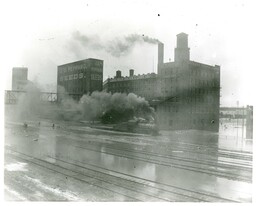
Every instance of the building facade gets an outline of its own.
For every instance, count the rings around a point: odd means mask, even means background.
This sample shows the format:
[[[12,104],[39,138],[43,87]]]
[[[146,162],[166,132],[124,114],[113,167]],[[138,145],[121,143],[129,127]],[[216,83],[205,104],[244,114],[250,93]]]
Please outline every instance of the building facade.
[[[58,99],[60,100],[61,93],[64,92],[63,89],[70,95],[71,95],[78,100],[82,97],[83,94],[90,94],[95,91],[102,91],[103,87],[103,60],[89,58],[87,59],[62,65],[58,66],[57,75],[57,87]]]
[[[116,71],[116,76],[113,78],[108,78],[105,82],[104,80],[103,87],[104,91],[114,93],[118,92],[119,93],[134,93],[138,95],[139,96],[143,97],[148,100],[151,100],[155,98],[157,90],[157,75],[154,73],[145,74],[141,75],[134,75],[134,70],[132,69],[131,68],[129,77],[123,77],[120,70]]]
[[[244,107],[220,107],[220,118],[238,119],[241,119],[246,118],[247,109]]]
[[[158,75],[160,91],[160,97],[164,99],[157,107],[158,121],[162,128],[189,129],[200,129],[218,131],[219,127],[219,115],[220,93],[220,67],[216,65],[212,66],[192,61],[190,61],[190,49],[188,46],[188,35],[184,33],[177,34],[177,46],[175,49],[175,61],[166,63],[160,62],[158,65]]]
[[[19,91],[24,91],[26,86],[28,82],[28,68],[24,67],[14,67],[12,71],[12,90]]]
[[[115,78],[107,79],[104,83],[104,88],[109,92],[132,92],[147,99],[152,106],[156,109],[157,119],[159,125],[161,129],[200,129],[205,130],[218,131],[219,127],[219,115],[220,93],[220,66],[216,65],[212,66],[196,62],[190,60],[190,49],[188,46],[188,35],[184,33],[177,34],[177,46],[175,49],[175,55],[174,62],[170,62],[164,63],[164,45],[161,43],[158,44],[158,74],[147,78],[144,78],[145,75],[137,75],[137,79],[135,82],[130,76],[129,78],[119,77],[118,72]],[[133,86],[137,80],[139,89],[133,89],[138,87],[137,86]],[[143,79],[147,80],[148,84],[143,84]]]

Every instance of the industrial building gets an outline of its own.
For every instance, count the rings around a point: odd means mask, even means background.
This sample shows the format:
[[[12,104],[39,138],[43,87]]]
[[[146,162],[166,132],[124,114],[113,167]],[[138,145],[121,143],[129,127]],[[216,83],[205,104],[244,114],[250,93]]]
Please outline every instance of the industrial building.
[[[157,75],[154,73],[145,74],[141,75],[134,75],[134,70],[130,68],[129,75],[130,76],[123,77],[120,70],[116,71],[116,76],[113,78],[108,78],[108,79],[104,81],[103,87],[104,91],[113,93],[117,92],[122,93],[134,93],[138,95],[143,97],[148,100],[153,99],[155,98],[157,90]]]
[[[24,91],[26,86],[28,82],[28,68],[24,67],[14,67],[12,70],[12,90],[17,91]]]
[[[220,92],[220,66],[216,65],[212,66],[196,62],[190,60],[190,49],[188,46],[188,35],[184,33],[177,34],[177,46],[175,49],[175,55],[174,62],[170,62],[164,63],[164,45],[161,43],[158,44],[158,74],[138,75],[134,77],[132,69],[129,77],[121,77],[121,71],[117,71],[116,77],[107,79],[104,83],[104,89],[109,92],[132,92],[140,96],[145,97],[156,110],[158,123],[161,129],[200,129],[205,130],[218,131],[219,127],[219,114]]]
[[[190,50],[188,46],[188,35],[184,33],[177,34],[177,46],[175,49],[175,57],[174,62],[163,63],[162,61],[163,57],[160,55],[158,63],[158,74],[160,90],[160,96],[164,101],[158,105],[157,110],[159,124],[164,128],[168,128],[169,127],[177,129],[201,129],[218,131],[219,127],[219,114],[220,92],[220,66],[212,66],[192,61],[190,61]],[[163,54],[161,50],[158,54]]]
[[[84,60],[73,62],[58,66],[57,75],[57,86],[58,100],[60,100],[61,94],[65,89],[65,92],[72,96],[76,99],[80,99],[84,94],[90,94],[95,91],[102,91],[103,87],[103,60],[90,58]]]

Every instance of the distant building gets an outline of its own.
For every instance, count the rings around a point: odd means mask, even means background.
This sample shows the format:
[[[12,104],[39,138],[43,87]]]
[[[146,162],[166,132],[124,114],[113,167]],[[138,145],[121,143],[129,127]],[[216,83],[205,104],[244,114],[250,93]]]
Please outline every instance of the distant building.
[[[28,82],[28,68],[24,67],[14,67],[12,71],[12,90],[19,91],[24,91],[26,86]]]
[[[139,96],[145,97],[147,100],[155,98],[157,90],[157,75],[154,73],[139,75],[134,75],[134,70],[132,69],[131,68],[129,77],[124,77],[121,75],[121,71],[116,71],[116,75],[114,78],[110,78],[105,81],[104,82],[103,87],[104,91],[113,93],[117,92],[124,93],[134,93],[138,95]]]
[[[177,34],[177,46],[175,49],[175,58],[174,62],[164,63],[164,45],[161,43],[158,44],[158,74],[139,75],[135,76],[130,74],[129,77],[121,77],[121,71],[117,71],[116,77],[107,79],[104,83],[104,90],[111,92],[132,92],[149,100],[150,104],[155,107],[157,115],[157,120],[161,129],[200,129],[205,130],[218,131],[219,127],[219,114],[220,92],[220,66],[212,66],[192,61],[190,61],[190,50],[188,46],[188,35],[184,33]]]
[[[253,106],[251,106],[247,105],[246,111],[247,109],[246,116],[246,138],[251,139],[253,138]]]
[[[246,127],[246,138],[251,139],[253,138],[253,106],[248,105],[245,107],[220,107],[220,118],[228,118],[229,120],[234,119],[243,119],[242,128],[244,125],[244,120],[247,120],[245,121]]]
[[[95,91],[102,91],[103,87],[103,60],[88,58],[90,59],[87,59],[62,65],[58,66],[57,77],[57,93],[59,94],[63,91],[63,87],[67,93],[75,98],[79,99],[83,94],[90,94]]]
[[[224,118],[237,119],[241,119],[246,118],[247,109],[244,107],[220,107],[220,118]]]

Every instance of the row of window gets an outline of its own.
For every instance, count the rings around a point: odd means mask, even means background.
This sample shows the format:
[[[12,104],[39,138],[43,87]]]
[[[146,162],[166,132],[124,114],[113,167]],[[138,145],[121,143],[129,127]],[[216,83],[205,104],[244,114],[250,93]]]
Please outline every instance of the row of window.
[[[139,81],[133,82],[129,81],[131,82],[121,82],[109,83],[109,87],[123,87],[136,86],[140,87],[147,86],[154,86],[155,81],[151,82],[152,81]]]
[[[191,73],[193,76],[197,76],[203,78],[209,79],[213,79],[215,77],[215,73],[207,71],[202,70],[204,71],[196,70],[192,70]]]
[[[74,71],[87,69],[87,66],[83,64],[84,65],[77,65],[67,66],[63,68],[60,67],[59,72],[60,74],[69,72],[73,72]]]
[[[81,65],[77,65],[67,66],[62,68],[61,66],[59,69],[59,73],[62,74],[69,72],[72,72],[80,70],[80,71],[85,70],[89,68],[87,65],[83,64]],[[95,67],[91,67],[91,71],[100,72],[102,73],[103,68]],[[97,66],[103,66],[101,65],[103,64],[99,65]]]
[[[209,126],[212,122],[212,121],[204,119],[194,119],[191,121],[186,121],[187,125],[189,123],[194,126],[204,126],[208,124]],[[167,118],[169,117],[162,117],[162,122],[166,122],[169,126],[174,126],[175,122],[178,126],[178,124],[181,124],[175,120],[171,119]],[[169,119],[169,121],[167,120]]]
[[[109,88],[111,90],[115,89],[119,89],[123,90],[121,89],[130,90],[139,90],[144,91],[151,90],[155,88],[154,85],[147,85],[139,86],[141,85],[136,85],[122,86],[124,85],[120,86],[113,84],[111,85],[110,83]]]
[[[193,70],[189,70],[191,71],[191,75],[196,77],[200,77],[209,79],[213,79],[215,77],[215,73],[204,70],[192,69]],[[177,74],[181,76],[184,75],[188,75],[188,74],[186,71],[184,74],[176,68],[164,68],[160,70],[161,74],[162,75],[166,76],[170,75],[172,76]]]
[[[159,111],[164,112],[162,113],[171,112],[177,112],[182,111],[184,112],[185,110],[189,112],[196,113],[198,112],[203,113],[210,113],[214,112],[216,108],[215,105],[216,104],[191,104],[191,105],[186,107],[182,107],[182,105],[172,104],[168,105],[164,105],[160,107],[159,106]],[[179,99],[175,99],[175,97],[173,102],[179,102]]]
[[[80,93],[84,93],[86,89],[86,86],[85,85],[81,85],[65,84],[61,84],[59,85],[64,87],[66,92],[71,93],[75,93],[73,94]]]

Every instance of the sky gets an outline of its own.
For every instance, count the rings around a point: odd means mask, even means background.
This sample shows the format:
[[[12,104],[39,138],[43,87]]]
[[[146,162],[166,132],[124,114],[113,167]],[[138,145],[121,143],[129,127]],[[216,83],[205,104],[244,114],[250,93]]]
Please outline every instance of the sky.
[[[89,58],[104,59],[104,80],[109,77],[113,77],[118,69],[122,71],[122,75],[126,76],[131,68],[135,70],[135,74],[157,72],[157,40],[163,42],[165,47],[164,56],[164,62],[174,61],[174,49],[176,45],[176,34],[183,32],[189,34],[190,60],[202,63],[221,66],[221,106],[236,106],[239,100],[239,107],[254,103],[254,97],[252,90],[254,83],[255,38],[256,34],[254,27],[255,11],[255,4],[253,0],[181,0],[177,1],[165,0],[129,0],[108,1],[98,0],[36,0],[9,0],[1,4],[1,75],[5,79],[1,83],[5,90],[11,89],[11,82],[12,68],[21,66],[28,67],[28,79],[38,84],[45,91],[56,91],[57,71],[57,66],[63,64]]]

